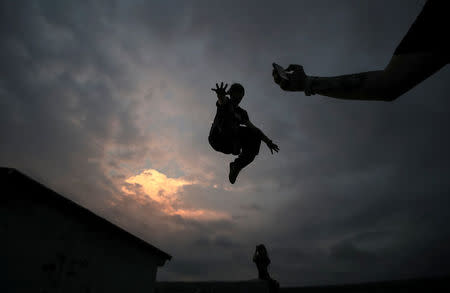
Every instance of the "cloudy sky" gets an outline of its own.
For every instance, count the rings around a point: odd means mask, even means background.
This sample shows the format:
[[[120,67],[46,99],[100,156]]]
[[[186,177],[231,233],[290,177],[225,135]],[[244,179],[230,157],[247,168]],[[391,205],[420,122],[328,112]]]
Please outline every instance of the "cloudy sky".
[[[104,1],[0,1],[0,165],[16,168],[172,255],[174,259],[158,271],[157,280],[242,280],[256,278],[257,272],[251,258],[256,244],[263,243],[267,246],[272,263],[269,271],[283,286],[358,282],[434,275],[449,272],[450,243],[450,180],[450,129],[449,70],[448,66],[393,102],[354,102],[281,91],[271,80],[271,62],[303,64],[306,74],[328,76],[381,69],[388,63],[393,51],[422,8],[425,0],[378,1]],[[228,183],[228,164],[234,157],[215,152],[208,144],[207,137],[215,112],[216,97],[210,89],[218,81],[243,83],[247,91],[241,106],[247,110],[253,123],[261,128],[282,150],[273,156],[264,144],[254,163],[242,171],[235,185]]]

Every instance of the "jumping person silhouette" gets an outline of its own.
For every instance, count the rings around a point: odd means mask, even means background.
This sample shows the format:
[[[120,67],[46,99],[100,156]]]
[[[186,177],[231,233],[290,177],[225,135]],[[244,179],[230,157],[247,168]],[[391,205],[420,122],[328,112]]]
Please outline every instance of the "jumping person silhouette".
[[[321,77],[307,76],[301,65],[290,65],[285,71],[275,63],[272,73],[274,81],[285,91],[304,91],[307,96],[316,94],[341,99],[393,101],[400,96],[448,64],[450,60],[450,43],[447,39],[450,32],[450,23],[448,15],[449,0],[428,0],[405,36],[396,49],[389,63],[384,70],[366,72],[332,77]]]
[[[227,154],[239,155],[237,158],[229,164],[229,181],[234,184],[238,175],[241,170],[253,161],[255,157],[259,152],[261,141],[266,143],[272,154],[279,151],[279,147],[274,143],[258,128],[251,123],[247,111],[238,106],[245,93],[244,87],[238,83],[233,83],[227,92],[228,85],[221,82],[220,87],[217,83],[215,88],[210,89],[216,93],[218,100],[216,103],[217,108],[217,112],[210,130],[208,139],[210,144],[214,150]]]

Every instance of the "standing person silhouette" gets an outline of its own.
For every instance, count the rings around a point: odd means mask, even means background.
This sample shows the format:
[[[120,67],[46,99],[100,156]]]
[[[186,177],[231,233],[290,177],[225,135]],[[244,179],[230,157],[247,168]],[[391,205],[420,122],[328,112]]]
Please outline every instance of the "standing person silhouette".
[[[301,65],[289,65],[285,72],[279,72],[275,63],[272,73],[274,81],[285,91],[304,91],[306,96],[317,94],[340,99],[393,101],[400,96],[448,64],[450,60],[450,43],[447,39],[450,34],[450,20],[448,16],[449,0],[428,0],[405,36],[396,49],[389,63],[384,70],[373,71],[332,77],[323,77],[307,76]]]
[[[258,278],[261,280],[270,280],[271,278],[268,272],[268,266],[269,266],[271,262],[268,255],[266,247],[262,244],[258,245],[257,244],[253,257],[253,261],[256,265],[258,270]]]
[[[238,175],[241,170],[253,161],[255,157],[259,152],[261,140],[266,143],[272,154],[279,151],[279,147],[274,143],[258,128],[251,123],[247,111],[238,106],[245,93],[244,87],[238,83],[233,83],[227,92],[228,85],[221,82],[220,87],[217,83],[215,88],[210,89],[216,93],[218,100],[216,103],[217,111],[214,121],[211,127],[208,139],[210,144],[214,150],[227,154],[239,155],[234,161],[230,163],[229,177],[229,181],[234,184]]]
[[[279,287],[280,287],[279,283],[269,275],[268,268],[271,262],[266,248],[264,244],[259,244],[258,246],[257,244],[253,257],[253,262],[256,264],[258,272],[258,279],[263,280],[269,281],[269,289],[271,293],[274,293],[279,291]]]

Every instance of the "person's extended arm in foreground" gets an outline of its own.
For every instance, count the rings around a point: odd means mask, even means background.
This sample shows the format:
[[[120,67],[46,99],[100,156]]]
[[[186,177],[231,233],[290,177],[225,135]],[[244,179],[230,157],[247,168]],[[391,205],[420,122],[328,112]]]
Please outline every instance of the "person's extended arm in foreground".
[[[304,71],[302,66],[298,65],[291,65],[287,68],[289,80],[282,80],[274,69],[273,73],[274,80],[283,90],[290,91],[304,91],[306,95],[310,95],[319,94],[325,96],[342,99],[365,100],[373,100],[392,101],[406,92],[421,82],[446,65],[447,62],[443,56],[430,53],[415,53],[417,54],[398,55],[394,55],[388,65],[384,70],[366,72],[354,74],[331,77],[325,77],[307,76]]]
[[[382,70],[330,77],[307,76],[301,65],[290,65],[286,70],[287,75],[283,79],[275,68],[272,73],[274,80],[284,91],[304,91],[306,95],[318,94],[340,99],[392,101],[412,88],[439,70],[450,61],[450,47],[446,37],[449,33],[450,25],[446,1],[428,0],[405,36],[397,47],[388,65]]]

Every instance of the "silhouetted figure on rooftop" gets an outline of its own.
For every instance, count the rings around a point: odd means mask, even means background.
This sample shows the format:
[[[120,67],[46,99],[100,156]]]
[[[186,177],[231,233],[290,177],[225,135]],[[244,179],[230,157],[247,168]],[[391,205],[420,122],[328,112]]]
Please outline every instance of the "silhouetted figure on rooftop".
[[[253,257],[253,261],[256,265],[258,270],[258,277],[260,280],[264,280],[269,281],[270,292],[278,292],[279,287],[279,283],[275,280],[271,278],[268,272],[268,267],[271,262],[268,255],[266,247],[262,244],[258,245],[257,244]]]
[[[258,128],[251,123],[247,111],[238,106],[246,92],[241,84],[235,83],[231,85],[227,92],[227,83],[224,87],[223,81],[220,86],[216,83],[216,88],[211,89],[216,92],[218,100],[216,103],[217,111],[214,121],[211,127],[208,139],[210,144],[214,150],[227,154],[239,155],[234,161],[230,163],[229,180],[233,185],[241,170],[253,161],[255,157],[259,152],[261,140],[265,142],[272,153],[279,150],[278,146],[274,143]]]
[[[400,96],[448,64],[450,60],[450,46],[448,40],[450,33],[450,19],[448,15],[449,0],[428,0],[405,36],[396,49],[389,63],[384,70],[373,71],[332,77],[325,77],[307,76],[301,65],[290,65],[285,71],[275,64],[272,73],[275,82],[285,91],[304,91],[307,96],[316,94],[341,99],[393,101]]]

